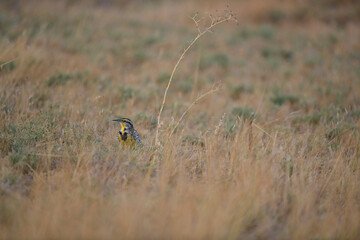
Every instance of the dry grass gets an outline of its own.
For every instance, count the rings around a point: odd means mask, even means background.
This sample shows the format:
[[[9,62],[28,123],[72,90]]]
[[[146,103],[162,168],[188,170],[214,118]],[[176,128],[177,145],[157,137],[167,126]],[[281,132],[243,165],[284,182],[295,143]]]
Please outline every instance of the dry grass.
[[[160,124],[159,138],[164,147],[156,148],[154,144],[158,114],[163,101],[163,94],[175,63],[188,43],[199,33],[190,18],[195,10],[220,16],[224,7],[216,1],[185,1],[173,2],[159,1],[130,3],[106,1],[83,2],[79,3],[45,1],[35,7],[33,2],[16,1],[0,4],[0,227],[1,239],[111,239],[115,238],[162,239],[176,238],[193,239],[335,239],[357,239],[360,235],[360,84],[359,59],[360,53],[358,19],[349,13],[360,9],[356,1],[344,1],[344,7],[336,1],[321,1],[314,5],[272,1],[235,1],[229,7],[238,14],[239,26],[231,23],[222,25],[196,43],[180,64],[169,89]],[[120,147],[116,139],[117,126],[109,120],[121,116],[132,118],[146,147],[132,151]],[[205,93],[220,81],[222,88],[193,105]],[[311,14],[313,8],[327,9],[316,15]],[[330,9],[334,6],[340,10],[338,15]],[[202,27],[210,24],[204,20]],[[327,21],[330,15],[335,21]]]

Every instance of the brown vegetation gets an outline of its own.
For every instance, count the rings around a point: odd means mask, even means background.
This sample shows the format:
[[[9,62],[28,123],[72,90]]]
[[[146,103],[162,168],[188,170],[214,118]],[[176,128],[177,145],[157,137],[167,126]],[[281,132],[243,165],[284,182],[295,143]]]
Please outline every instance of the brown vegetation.
[[[228,7],[237,14],[238,23],[223,23],[195,43],[180,63],[169,88],[159,127],[160,148],[154,144],[159,110],[163,102],[163,95],[175,64],[183,50],[198,33],[191,18],[197,10],[204,19],[199,26],[203,29],[209,25],[208,13],[215,17],[224,15],[225,6],[218,1],[79,1],[43,1],[39,4],[32,1],[11,1],[0,5],[0,239],[33,239],[112,239],[116,238],[165,239],[173,238],[196,239],[305,239],[326,238],[357,239],[360,235],[360,53],[358,20],[355,13],[359,10],[358,1],[321,1],[313,5],[303,1],[235,1]],[[145,146],[134,151],[121,148],[117,141],[117,125],[110,120],[120,116],[132,118]],[[322,10],[312,15],[314,9]]]

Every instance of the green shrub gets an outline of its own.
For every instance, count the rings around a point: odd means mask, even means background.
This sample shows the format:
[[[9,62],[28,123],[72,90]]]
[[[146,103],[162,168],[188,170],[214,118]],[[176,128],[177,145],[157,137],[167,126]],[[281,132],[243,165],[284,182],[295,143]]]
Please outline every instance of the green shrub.
[[[148,55],[146,54],[145,50],[141,49],[136,49],[133,54],[133,57],[135,61],[142,62],[148,59]]]
[[[292,121],[292,123],[296,124],[301,123],[306,123],[306,122],[312,125],[317,125],[321,120],[323,116],[321,112],[315,112],[308,114],[304,116],[299,116],[295,117]]]
[[[180,91],[184,93],[188,93],[191,92],[192,88],[192,79],[190,78],[186,79],[182,80],[184,81],[179,81],[176,86],[176,88]]]
[[[254,87],[250,84],[242,84],[244,83],[235,86],[230,84],[229,83],[228,88],[229,90],[232,98],[235,99],[239,98],[243,93],[252,93],[254,89]]]
[[[67,82],[72,79],[72,75],[67,73],[56,72],[56,73],[48,78],[47,83],[49,87],[54,86],[63,85]]]
[[[138,91],[134,89],[131,87],[124,86],[120,86],[119,89],[119,98],[124,101],[128,100],[136,96],[138,92]]]
[[[284,11],[280,9],[270,9],[267,14],[267,17],[271,22],[278,23],[285,19],[286,17],[286,15]]]
[[[16,66],[15,61],[5,62],[7,61],[0,61],[0,73],[3,72],[9,72],[15,69]]]
[[[314,66],[322,64],[323,60],[323,59],[322,55],[316,52],[313,51],[305,55],[303,60],[305,65],[309,66],[310,67],[314,67]]]
[[[149,46],[159,42],[161,40],[161,36],[159,34],[157,35],[151,35],[144,38],[143,43],[145,46]]]
[[[284,49],[280,47],[270,45],[263,47],[261,50],[261,55],[265,58],[269,58],[276,57],[280,58],[284,60],[291,60],[293,57],[293,52],[290,50]]]
[[[145,122],[145,124],[150,125],[151,128],[155,128],[157,124],[157,119],[154,115],[148,114],[144,112],[140,112],[134,116],[134,122]]]
[[[168,72],[161,72],[158,77],[157,76],[156,82],[160,84],[165,83],[167,83],[171,76],[172,75]]]
[[[267,25],[261,25],[257,30],[257,34],[264,39],[268,40],[272,40],[275,35],[275,32],[276,30],[274,26],[269,25],[265,24]]]
[[[246,40],[252,37],[253,35],[253,31],[246,26],[245,27],[241,27],[240,29],[233,32],[227,41],[230,44],[236,44],[240,43],[244,40]]]
[[[241,107],[234,107],[231,112],[232,114],[233,115],[241,118],[248,119],[252,120],[256,118],[256,115],[253,108],[248,106],[245,106]]]
[[[253,120],[257,118],[258,117],[255,113],[253,108],[248,106],[243,106],[239,107],[233,107],[231,111],[231,113],[228,118],[226,118],[224,122],[225,136],[229,136],[230,135],[234,132],[235,128],[235,124],[237,119],[240,118],[248,120]]]
[[[37,144],[41,142],[45,142],[52,138],[54,135],[54,133],[48,129],[53,129],[55,123],[54,120],[54,111],[53,107],[49,107],[48,109],[41,111],[39,115],[32,119],[27,121],[23,120],[23,122],[18,124],[13,123],[5,124],[2,128],[0,135],[0,140],[2,147],[2,154],[8,155],[11,163],[12,164],[22,168],[26,167],[28,165],[35,169],[38,164],[38,158],[36,157],[37,149]]]
[[[271,97],[270,100],[273,104],[281,106],[282,105],[286,102],[289,102],[291,104],[298,103],[299,101],[299,97],[296,96],[291,94],[287,94],[282,92],[275,91]]]
[[[229,60],[227,55],[223,53],[218,53],[214,55],[213,54],[212,60],[214,63],[221,67],[226,68],[228,66]]]
[[[228,67],[229,61],[229,60],[228,56],[224,53],[218,53],[205,57],[201,58],[200,63],[200,69],[205,69],[211,66],[212,66],[216,65],[221,67],[224,68]]]

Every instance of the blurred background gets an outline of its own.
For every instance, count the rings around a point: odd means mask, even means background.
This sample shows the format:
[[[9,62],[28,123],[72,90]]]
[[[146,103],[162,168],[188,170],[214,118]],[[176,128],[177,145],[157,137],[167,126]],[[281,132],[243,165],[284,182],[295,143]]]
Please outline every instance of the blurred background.
[[[297,239],[357,239],[360,234],[360,161],[360,0],[248,0],[226,1],[204,0],[191,1],[99,0],[60,1],[30,0],[0,0],[0,238],[45,238],[113,238],[117,236],[128,238],[193,238],[266,239],[270,238]],[[219,89],[198,102],[185,117],[169,143],[158,151],[153,148],[157,117],[164,92],[174,66],[184,49],[199,34],[192,18],[196,13],[201,31],[210,24],[210,15],[216,19],[231,12],[235,15],[230,21],[219,25],[196,42],[179,65],[170,88],[161,120],[160,139],[163,144],[176,122],[196,98],[216,85]],[[141,150],[131,151],[120,148],[117,139],[118,126],[110,120],[119,117],[131,118],[146,147]]]

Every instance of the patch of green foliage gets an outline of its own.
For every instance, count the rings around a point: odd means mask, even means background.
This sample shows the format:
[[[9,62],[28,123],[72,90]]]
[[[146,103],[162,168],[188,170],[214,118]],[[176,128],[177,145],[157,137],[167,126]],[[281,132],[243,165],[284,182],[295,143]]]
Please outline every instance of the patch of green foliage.
[[[266,45],[268,46],[264,46],[261,50],[261,54],[264,58],[268,58],[277,57],[288,61],[292,59],[293,57],[293,52],[290,50],[284,49],[284,48],[272,45]]]
[[[47,82],[49,87],[54,86],[63,85],[67,82],[72,79],[73,76],[71,74],[59,72],[56,72],[56,73],[48,78]]]
[[[242,41],[250,39],[254,34],[252,30],[249,27],[245,26],[235,30],[231,35],[227,41],[229,44],[233,45],[241,43]]]
[[[256,118],[256,115],[253,108],[248,106],[244,106],[242,107],[234,107],[231,112],[234,116],[246,119],[248,119],[252,120]]]
[[[9,72],[15,69],[16,66],[15,61],[7,61],[9,62],[4,61],[0,61],[0,73],[3,72]]]
[[[212,66],[219,66],[223,68],[224,68],[228,67],[229,61],[229,60],[228,56],[224,53],[217,53],[215,54],[201,58],[200,63],[200,69],[205,69]]]
[[[322,64],[323,62],[323,58],[321,54],[314,51],[310,51],[312,52],[306,54],[303,59],[304,64],[309,67],[314,67]]]
[[[125,101],[130,99],[134,97],[138,94],[138,90],[134,89],[133,88],[128,86],[122,86],[124,85],[120,86],[118,90],[119,90],[119,96],[120,100]]]
[[[272,96],[270,97],[270,101],[274,104],[280,106],[284,104],[285,102],[289,102],[290,104],[294,104],[299,102],[300,98],[294,95],[285,93],[278,91],[274,91]]]
[[[159,34],[154,34],[150,35],[144,38],[143,40],[143,44],[146,46],[150,46],[159,42],[160,40],[161,42],[162,36]]]
[[[286,18],[286,15],[284,11],[280,9],[276,8],[268,10],[267,15],[267,19],[270,21],[274,23],[278,23],[282,21]]]
[[[49,87],[56,86],[64,85],[68,82],[71,81],[75,81],[82,82],[85,84],[87,84],[90,80],[94,82],[98,81],[97,80],[97,78],[89,78],[89,71],[87,70],[83,70],[85,71],[80,71],[72,73],[69,73],[57,71],[47,79],[47,84]]]
[[[157,123],[157,118],[153,115],[144,112],[140,112],[136,114],[134,118],[134,122],[142,122],[142,125],[149,125],[153,130],[156,127]]]
[[[147,55],[145,50],[143,49],[136,49],[133,54],[133,57],[135,61],[139,62],[143,62],[149,58],[149,56]]]
[[[34,169],[38,166],[37,148],[37,144],[46,142],[53,137],[53,133],[51,130],[55,124],[54,118],[55,118],[54,108],[51,105],[48,109],[41,111],[37,117],[32,119],[28,120],[23,119],[21,123],[12,123],[3,125],[0,135],[1,143],[3,147],[2,154],[9,157],[10,163],[23,169],[29,166]]]
[[[317,125],[320,121],[322,117],[322,114],[319,112],[314,112],[309,114],[308,114],[304,116],[298,116],[293,119],[292,123],[296,124],[301,123],[307,122],[312,125]]]
[[[256,34],[266,40],[272,40],[274,37],[276,33],[276,28],[272,25],[264,24],[266,25],[261,25],[260,27],[256,29]]]
[[[253,108],[248,106],[240,106],[238,107],[234,107],[231,109],[231,113],[225,121],[224,124],[225,131],[225,135],[227,136],[231,135],[234,131],[236,126],[235,125],[237,121],[239,118],[244,120],[251,121],[257,118],[258,117]]]
[[[192,78],[187,78],[181,81],[178,81],[177,86],[176,84],[176,89],[183,93],[187,93],[191,92],[192,88]]]
[[[254,89],[253,85],[249,84],[248,84],[240,83],[242,84],[234,85],[230,84],[228,85],[228,89],[230,92],[232,98],[234,99],[238,99],[242,94],[247,93],[252,93]]]
[[[168,82],[171,76],[172,75],[168,72],[161,72],[157,78],[156,77],[156,82],[160,84]]]
[[[328,106],[309,113],[305,115],[295,117],[292,121],[293,124],[297,124],[308,123],[312,125],[316,125],[320,123],[322,121],[326,124],[332,123],[333,124],[337,124],[341,122],[343,122],[347,124],[355,124],[360,118],[360,109],[355,108],[353,109],[345,109],[340,107],[334,106]]]
[[[290,177],[292,176],[294,168],[293,160],[292,160],[291,156],[287,156],[289,157],[283,157],[280,162],[281,169],[283,170],[285,174],[286,174]]]

